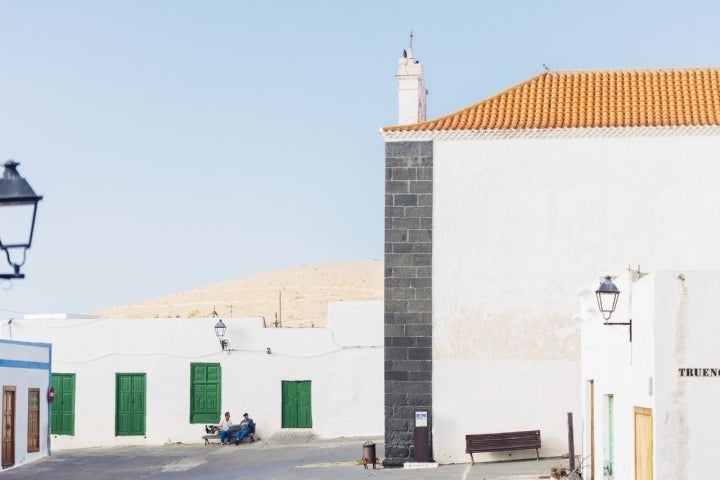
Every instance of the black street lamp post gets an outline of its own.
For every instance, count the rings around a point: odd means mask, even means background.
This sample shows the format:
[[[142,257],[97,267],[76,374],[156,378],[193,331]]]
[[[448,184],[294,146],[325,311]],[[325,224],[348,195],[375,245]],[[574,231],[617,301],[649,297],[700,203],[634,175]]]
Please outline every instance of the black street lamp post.
[[[37,206],[42,197],[36,194],[25,179],[19,175],[16,168],[19,164],[13,160],[7,160],[4,165],[4,170],[0,182],[0,207],[10,207],[2,208],[0,220],[0,249],[4,251],[8,263],[13,269],[13,273],[0,273],[0,279],[21,279],[26,276],[20,272],[20,267],[25,263],[26,253],[32,243]],[[11,255],[16,252],[22,252],[15,255]],[[29,223],[29,233],[27,227]]]

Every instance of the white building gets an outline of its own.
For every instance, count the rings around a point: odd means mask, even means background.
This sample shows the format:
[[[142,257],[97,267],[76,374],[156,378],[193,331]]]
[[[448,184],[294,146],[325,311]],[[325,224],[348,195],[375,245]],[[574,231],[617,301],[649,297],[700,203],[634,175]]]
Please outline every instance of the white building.
[[[205,424],[218,424],[222,412],[229,411],[238,422],[245,411],[256,421],[258,437],[265,438],[283,429],[304,428],[321,437],[358,436],[378,436],[383,432],[382,353],[382,306],[380,302],[334,302],[329,307],[328,328],[283,329],[265,327],[261,318],[224,318],[229,351],[222,351],[214,330],[218,318],[126,319],[76,318],[65,316],[32,316],[13,321],[12,337],[26,341],[44,340],[53,342],[53,372],[58,420],[52,427],[53,448],[201,442]]]
[[[717,464],[715,456],[720,438],[720,412],[716,406],[720,394],[720,370],[717,341],[720,336],[720,324],[717,320],[717,293],[720,289],[720,271],[663,271],[646,275],[631,271],[614,281],[621,291],[616,311],[608,321],[618,323],[632,323],[632,342],[629,341],[629,326],[604,326],[591,288],[581,291],[582,353],[583,398],[585,478],[625,480],[636,479],[717,478]]]
[[[50,452],[49,430],[50,418],[48,400],[48,392],[50,385],[51,363],[51,354],[52,348],[50,344],[0,339],[0,386],[2,390],[2,468],[4,469],[23,464],[47,456]],[[12,320],[4,326],[10,328]]]
[[[580,408],[580,334],[574,316],[577,287],[591,277],[639,263],[646,270],[720,268],[720,162],[720,68],[612,71],[546,71],[462,110],[433,120],[381,129],[386,147],[386,211],[385,272],[387,463],[402,463],[413,456],[412,413],[415,408],[432,409],[433,455],[438,462],[466,462],[465,434],[541,429],[543,446],[540,456],[567,454],[566,412],[575,412],[577,433]],[[486,455],[485,460],[509,459],[509,453]],[[535,451],[512,453],[532,457]]]

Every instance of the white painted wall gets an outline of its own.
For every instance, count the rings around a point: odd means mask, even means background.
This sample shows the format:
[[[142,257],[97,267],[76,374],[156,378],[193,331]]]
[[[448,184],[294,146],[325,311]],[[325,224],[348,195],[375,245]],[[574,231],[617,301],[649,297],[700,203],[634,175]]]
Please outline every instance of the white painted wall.
[[[575,413],[575,432],[581,432],[577,420],[580,410],[580,333],[575,320],[577,287],[592,278],[633,265],[652,270],[674,268],[720,268],[720,190],[720,137],[711,135],[658,134],[647,129],[615,131],[597,129],[560,136],[550,132],[536,134],[536,138],[435,139],[434,146],[433,248],[433,358],[434,454],[440,463],[469,461],[464,451],[464,434],[540,428],[543,440],[542,456],[553,456],[567,453],[567,412]],[[508,459],[509,453],[486,456],[486,459]],[[531,452],[513,452],[512,458],[535,455]]]
[[[47,343],[32,343],[0,339],[0,393],[5,385],[15,387],[15,467],[46,456],[51,452],[48,443],[49,415],[47,399],[47,391],[51,383],[50,375],[51,365],[51,345]],[[38,452],[27,453],[28,415],[28,392],[29,388],[38,388],[40,392],[40,448]],[[4,400],[0,397],[0,403]]]
[[[93,319],[33,318],[13,321],[13,336],[24,340],[45,339],[53,342],[53,372],[76,374],[76,420],[74,436],[52,436],[55,448],[200,442],[205,426],[190,423],[190,362],[220,362],[222,367],[222,411],[230,410],[236,420],[247,410],[256,422],[259,437],[267,437],[281,429],[281,380],[311,380],[313,433],[322,437],[382,435],[384,424],[383,395],[383,315],[381,302],[343,302],[329,308],[328,328],[300,329],[264,328],[261,318],[224,318],[231,352],[222,352],[213,328],[218,319]],[[115,375],[117,373],[145,372],[147,383],[147,433],[145,437],[115,436]]]
[[[594,297],[590,287],[582,292],[583,356],[582,375],[585,382],[593,378],[595,385],[595,405],[602,405],[606,395],[613,394],[615,399],[615,480],[635,479],[633,407],[651,408],[653,412],[654,478],[715,478],[717,468],[714,456],[720,439],[720,413],[717,408],[717,400],[720,396],[720,377],[680,377],[679,368],[720,368],[717,341],[720,336],[720,325],[717,321],[717,293],[720,288],[720,271],[682,271],[684,281],[678,278],[680,271],[661,271],[633,281],[625,274],[616,283],[623,293],[612,321],[633,321],[633,343],[628,343],[627,328],[606,326],[593,308]],[[604,410],[595,408],[595,478],[602,478],[602,468],[607,461],[607,450],[603,446],[608,422]],[[590,415],[590,400],[586,393],[583,400],[584,422],[589,425]],[[589,428],[586,432],[585,455],[590,455]]]

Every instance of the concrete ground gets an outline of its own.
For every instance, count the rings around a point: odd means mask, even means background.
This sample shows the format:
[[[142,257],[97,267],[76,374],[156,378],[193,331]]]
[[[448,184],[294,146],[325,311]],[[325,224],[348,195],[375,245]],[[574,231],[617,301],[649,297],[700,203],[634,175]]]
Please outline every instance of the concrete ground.
[[[347,438],[328,440],[318,440],[307,434],[284,434],[252,443],[236,445],[171,444],[152,447],[113,447],[57,451],[50,457],[0,473],[0,479],[35,479],[44,478],[57,480],[148,479],[211,479],[300,480],[349,480],[370,478],[416,480],[432,479],[455,480],[524,480],[549,479],[550,467],[567,465],[567,459],[549,459],[486,463],[445,465],[434,468],[390,468],[364,469],[360,462],[365,441],[370,440],[376,443],[377,456],[382,457],[384,450],[383,439]]]

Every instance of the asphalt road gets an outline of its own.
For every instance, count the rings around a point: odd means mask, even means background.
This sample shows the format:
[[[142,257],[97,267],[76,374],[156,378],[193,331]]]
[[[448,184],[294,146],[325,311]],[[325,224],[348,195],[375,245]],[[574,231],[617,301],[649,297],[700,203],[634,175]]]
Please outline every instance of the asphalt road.
[[[258,442],[238,446],[230,445],[175,444],[152,447],[120,447],[57,451],[50,457],[0,473],[0,480],[13,479],[84,480],[123,479],[205,479],[222,480],[226,479],[283,480],[349,480],[374,478],[391,480],[395,479],[494,480],[534,480],[540,478],[549,478],[550,466],[566,464],[562,459],[550,459],[482,464],[461,464],[419,469],[391,468],[364,469],[360,462],[364,439],[341,439],[337,440],[316,440],[302,444],[281,445]],[[382,456],[385,447],[377,440],[377,455]]]

